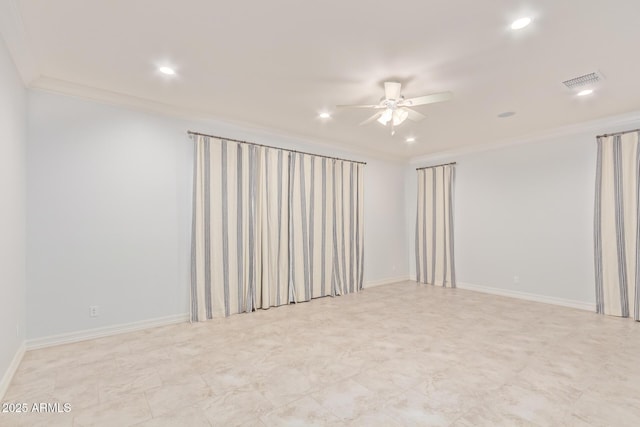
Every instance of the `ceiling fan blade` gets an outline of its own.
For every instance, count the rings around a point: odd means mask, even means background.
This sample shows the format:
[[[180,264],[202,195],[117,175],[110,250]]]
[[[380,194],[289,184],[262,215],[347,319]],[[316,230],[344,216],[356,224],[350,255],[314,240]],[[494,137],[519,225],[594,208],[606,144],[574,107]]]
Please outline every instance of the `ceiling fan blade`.
[[[400,98],[401,87],[401,83],[395,82],[386,82],[384,83],[385,89],[385,99],[399,100]]]
[[[407,118],[412,121],[417,122],[424,120],[426,116],[414,110],[404,107],[405,108],[401,108],[409,113],[408,114]]]
[[[444,92],[406,99],[399,104],[402,106],[408,107],[413,106],[422,105],[440,102],[447,101],[453,98],[453,94],[450,92]]]
[[[376,104],[373,104],[369,105],[336,105],[336,108],[384,108],[383,106]]]
[[[375,120],[377,120],[382,114],[382,112],[378,112],[376,113],[367,119],[360,123],[358,124],[360,125],[364,125],[374,121]]]

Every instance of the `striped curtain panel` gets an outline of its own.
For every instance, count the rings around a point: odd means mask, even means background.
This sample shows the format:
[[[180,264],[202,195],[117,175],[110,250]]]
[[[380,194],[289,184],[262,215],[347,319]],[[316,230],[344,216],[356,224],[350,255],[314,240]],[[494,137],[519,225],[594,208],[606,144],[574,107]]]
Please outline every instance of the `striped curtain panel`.
[[[316,297],[354,292],[362,288],[363,247],[362,200],[362,165],[271,148],[207,137],[194,135],[195,152],[192,236],[191,307],[192,321],[199,321],[296,302],[306,301]]]
[[[290,264],[291,272],[290,281],[291,301],[298,302],[329,295],[335,296],[362,290],[363,278],[363,223],[362,219],[363,195],[363,165],[298,153],[292,153],[290,164],[290,180],[291,184],[290,203]]]
[[[640,161],[639,132],[630,132],[611,136],[599,137],[597,141],[597,159],[594,227],[596,292],[597,312],[622,317],[631,317],[640,322],[640,230],[638,226],[640,219]]]
[[[289,294],[287,285],[289,276],[289,250],[288,246],[289,236],[288,218],[289,200],[289,187],[290,183],[288,170],[289,160],[289,153],[268,147],[252,147],[263,154],[260,157],[261,161],[258,165],[259,171],[259,193],[257,219],[260,224],[261,245],[257,262],[261,271],[257,287],[260,289],[261,298],[255,308],[264,308],[286,304],[289,300]],[[244,148],[251,147],[245,144],[236,144]],[[224,204],[219,207],[224,209]]]
[[[363,289],[364,257],[363,184],[363,165],[352,162],[340,161],[334,161],[331,172],[332,177],[333,209],[333,254],[332,295],[339,295],[357,292]]]
[[[192,289],[191,308],[193,320],[202,320],[287,303],[288,295],[286,284],[288,280],[288,226],[287,217],[289,198],[288,185],[288,154],[279,150],[198,136],[196,141],[195,151],[192,239]]]
[[[416,280],[421,283],[452,287],[456,287],[454,254],[453,223],[453,205],[455,165],[451,164],[418,170],[418,196],[415,245],[416,265]]]

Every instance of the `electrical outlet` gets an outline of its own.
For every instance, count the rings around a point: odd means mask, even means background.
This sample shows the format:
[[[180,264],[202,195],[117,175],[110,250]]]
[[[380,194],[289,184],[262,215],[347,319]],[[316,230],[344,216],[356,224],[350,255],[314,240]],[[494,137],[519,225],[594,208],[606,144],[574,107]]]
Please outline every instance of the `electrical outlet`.
[[[517,276],[513,276],[513,283],[516,284],[520,283],[520,279],[519,276],[515,275]]]
[[[97,306],[90,306],[90,317],[98,317],[99,313],[99,307]]]

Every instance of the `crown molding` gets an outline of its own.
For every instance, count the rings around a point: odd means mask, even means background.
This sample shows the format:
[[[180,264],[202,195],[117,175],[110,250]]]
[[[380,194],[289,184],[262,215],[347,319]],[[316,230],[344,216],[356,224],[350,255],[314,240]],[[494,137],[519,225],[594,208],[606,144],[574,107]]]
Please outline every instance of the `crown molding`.
[[[212,118],[199,111],[182,107],[178,107],[168,104],[122,93],[80,84],[44,76],[40,76],[31,83],[30,88],[74,97],[114,106],[122,106],[139,111],[165,115],[184,119],[195,120],[206,120]]]
[[[29,87],[33,81],[37,79],[40,75],[37,62],[33,54],[24,26],[19,6],[16,0],[0,0],[0,33],[7,47],[20,76],[25,86]]]
[[[214,116],[204,111],[164,103],[119,92],[112,91],[44,76],[40,76],[31,83],[29,88],[93,101],[104,104],[132,109],[143,112],[157,114],[194,121],[200,121],[215,128],[233,128],[256,135],[280,139],[294,145],[301,143],[324,149],[327,155],[335,152],[338,146],[341,155],[354,156],[363,156],[369,159],[375,159],[395,163],[402,166],[406,165],[408,158],[374,150],[366,150],[359,147],[345,146],[345,142],[334,140],[330,143],[307,135],[297,134],[240,121],[231,120]],[[224,135],[232,138],[238,135]],[[282,148],[295,148],[282,145]]]
[[[190,120],[206,122],[210,124],[237,128],[257,134],[287,140],[291,142],[304,143],[323,148],[330,152],[340,145],[340,151],[346,155],[363,156],[397,164],[412,166],[466,155],[494,150],[522,144],[533,143],[555,138],[589,132],[600,133],[616,130],[620,127],[640,123],[640,111],[631,112],[554,128],[517,137],[500,140],[494,143],[482,144],[407,158],[403,156],[372,150],[364,150],[354,146],[345,147],[345,143],[341,141],[326,142],[307,135],[295,134],[244,122],[220,118],[203,111],[164,103],[148,99],[44,76],[40,76],[31,81],[30,88],[86,99],[109,105],[124,107],[144,112],[158,114]]]
[[[490,151],[517,145],[544,141],[550,139],[590,132],[594,133],[594,142],[597,133],[608,132],[614,130],[619,130],[618,127],[631,125],[640,123],[640,111],[634,111],[628,113],[591,120],[545,130],[513,138],[504,139],[493,143],[471,146],[424,155],[414,157],[409,160],[410,166],[447,159],[453,158],[465,155],[483,152]]]

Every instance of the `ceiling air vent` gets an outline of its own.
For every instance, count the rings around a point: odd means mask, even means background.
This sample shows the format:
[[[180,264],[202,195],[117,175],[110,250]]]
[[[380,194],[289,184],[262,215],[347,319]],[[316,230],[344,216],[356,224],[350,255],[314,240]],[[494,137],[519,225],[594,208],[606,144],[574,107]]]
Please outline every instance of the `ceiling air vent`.
[[[604,78],[600,72],[597,71],[570,79],[562,82],[567,88],[572,89],[578,88],[583,86],[590,85],[597,83],[603,80]]]

